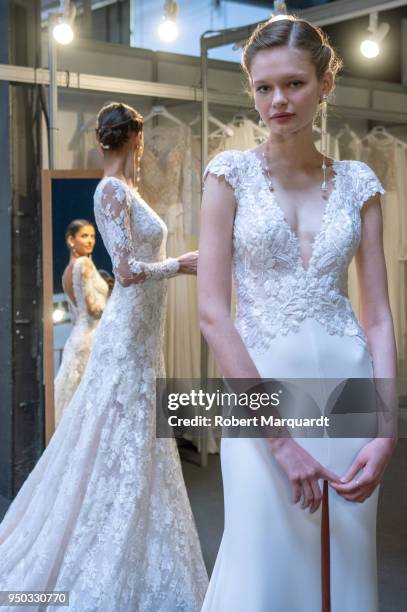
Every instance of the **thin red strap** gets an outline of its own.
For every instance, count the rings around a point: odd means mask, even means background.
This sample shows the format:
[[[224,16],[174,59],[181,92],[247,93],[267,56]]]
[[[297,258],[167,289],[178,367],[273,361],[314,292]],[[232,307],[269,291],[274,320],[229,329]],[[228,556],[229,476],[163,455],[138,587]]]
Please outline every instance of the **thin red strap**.
[[[322,612],[331,612],[330,574],[330,548],[329,525],[329,508],[328,485],[328,481],[324,480],[323,488],[322,507],[321,530],[321,580],[322,602]]]

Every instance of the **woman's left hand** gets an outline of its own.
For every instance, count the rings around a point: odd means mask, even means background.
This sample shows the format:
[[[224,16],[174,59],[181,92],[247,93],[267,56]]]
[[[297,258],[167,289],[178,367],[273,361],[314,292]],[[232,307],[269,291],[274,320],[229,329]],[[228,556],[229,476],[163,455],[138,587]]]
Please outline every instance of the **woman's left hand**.
[[[364,446],[359,453],[345,476],[341,478],[343,485],[331,481],[330,486],[336,490],[338,494],[345,498],[346,500],[361,503],[370,497],[382,479],[384,472],[396,445],[394,439],[382,438],[376,438]]]

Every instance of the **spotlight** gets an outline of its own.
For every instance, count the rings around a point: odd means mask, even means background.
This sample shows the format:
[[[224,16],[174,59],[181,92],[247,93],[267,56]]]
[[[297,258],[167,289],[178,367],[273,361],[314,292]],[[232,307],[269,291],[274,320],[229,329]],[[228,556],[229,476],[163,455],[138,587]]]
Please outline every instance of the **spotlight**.
[[[66,45],[71,43],[74,37],[73,25],[76,14],[76,6],[69,0],[61,0],[61,13],[62,13],[52,31],[53,37],[59,44]]]
[[[55,40],[60,44],[65,45],[71,43],[74,37],[73,29],[69,23],[62,21],[55,26],[52,33]]]
[[[65,310],[63,309],[64,308],[58,307],[54,309],[53,314],[53,322],[55,323],[59,323],[63,320],[65,315]]]
[[[164,10],[161,22],[158,29],[158,33],[161,39],[166,42],[173,42],[177,37],[179,32],[178,27],[176,23],[176,19],[178,8],[176,0],[166,0],[164,6]]]
[[[380,52],[380,45],[389,31],[389,23],[382,23],[378,27],[378,12],[370,13],[368,30],[370,34],[368,38],[363,41],[360,46],[360,51],[365,57],[370,59],[378,56]]]

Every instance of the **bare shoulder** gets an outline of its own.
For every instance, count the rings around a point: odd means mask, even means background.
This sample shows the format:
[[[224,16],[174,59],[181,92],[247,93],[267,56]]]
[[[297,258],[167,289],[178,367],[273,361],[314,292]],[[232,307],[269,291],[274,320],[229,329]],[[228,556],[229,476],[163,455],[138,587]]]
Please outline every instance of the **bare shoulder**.
[[[209,214],[220,221],[231,215],[233,215],[236,207],[236,201],[235,192],[233,187],[224,175],[209,174],[205,180],[205,183],[203,192],[201,213],[203,217]]]

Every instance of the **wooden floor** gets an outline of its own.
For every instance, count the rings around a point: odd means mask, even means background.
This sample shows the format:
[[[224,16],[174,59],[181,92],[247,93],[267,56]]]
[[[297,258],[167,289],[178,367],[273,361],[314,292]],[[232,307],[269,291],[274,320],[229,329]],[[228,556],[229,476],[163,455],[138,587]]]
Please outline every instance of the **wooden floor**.
[[[406,612],[407,608],[407,438],[399,442],[382,484],[379,500],[378,519],[378,564],[380,612]],[[183,461],[184,474],[201,542],[204,557],[209,575],[212,571],[223,529],[223,504],[219,456],[211,455],[207,469],[203,469],[188,461]]]
[[[378,556],[380,612],[405,612],[407,608],[407,439],[402,439],[399,443],[382,484],[379,501],[378,524]],[[181,451],[183,458],[183,470],[200,538],[205,561],[209,575],[212,571],[223,529],[223,500],[219,456],[210,454],[207,468],[203,469],[198,465],[199,457],[193,450],[186,448]],[[0,496],[0,520],[4,515],[10,502]]]

